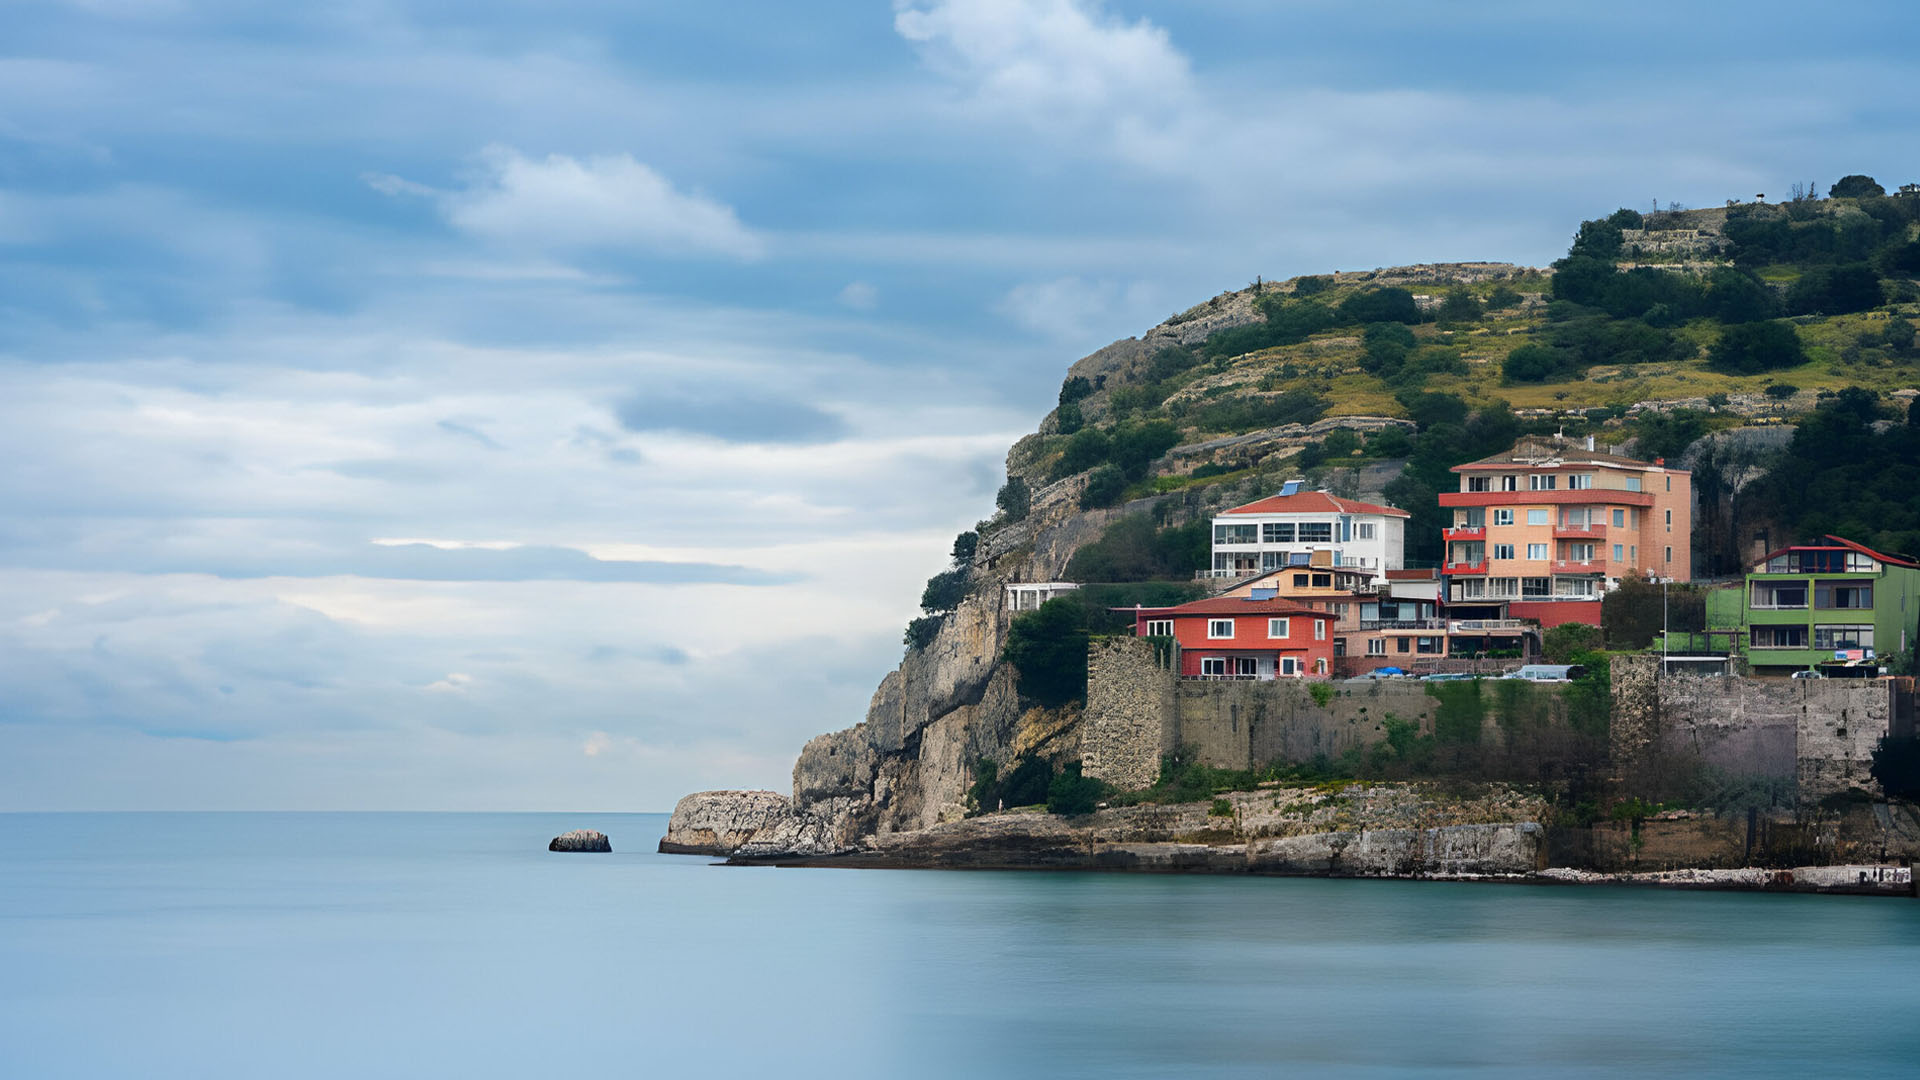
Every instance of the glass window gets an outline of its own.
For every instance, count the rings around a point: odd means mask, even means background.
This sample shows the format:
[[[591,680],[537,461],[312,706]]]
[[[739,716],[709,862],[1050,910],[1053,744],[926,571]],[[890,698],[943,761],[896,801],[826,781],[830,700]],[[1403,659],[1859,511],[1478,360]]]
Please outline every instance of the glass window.
[[[1548,549],[1549,545],[1545,543],[1528,543],[1527,548],[1527,559],[1532,560],[1546,560],[1549,556]]]
[[[1370,656],[1383,656],[1386,652],[1386,644],[1384,639],[1375,637],[1366,641],[1366,654]]]
[[[1569,476],[1569,490],[1587,490],[1593,487],[1594,476],[1590,474],[1577,474]]]
[[[1806,626],[1754,626],[1751,631],[1751,646],[1757,649],[1805,649],[1808,642]]]
[[[1315,640],[1326,640],[1326,620],[1316,618],[1312,620],[1314,624],[1314,636]]]
[[[1751,607],[1758,609],[1803,609],[1807,607],[1807,590],[1804,582],[1779,582],[1755,581],[1752,586]]]
[[[1624,561],[1623,545],[1619,544],[1614,544],[1612,548],[1612,559],[1616,562],[1620,562]]]
[[[1492,524],[1496,526],[1509,526],[1514,524],[1514,511],[1510,509],[1494,509]]]
[[[1670,508],[1665,511],[1665,524],[1667,531],[1671,531],[1673,520],[1673,512]]]
[[[1515,556],[1515,547],[1511,544],[1492,544],[1493,559],[1513,559]]]
[[[1464,510],[1463,515],[1460,519],[1460,527],[1469,528],[1484,528],[1486,519],[1485,508],[1477,507]]]
[[[1319,588],[1330,587],[1332,582],[1332,575],[1328,574],[1312,574],[1312,587]]]
[[[1243,524],[1223,525],[1215,524],[1214,529],[1214,541],[1215,545],[1232,544],[1251,544],[1257,541],[1258,528],[1252,524]]]
[[[1298,541],[1304,543],[1328,543],[1332,541],[1332,523],[1300,523],[1298,527]]]
[[[1555,490],[1557,478],[1554,474],[1532,474],[1528,476],[1529,490],[1544,491]]]
[[[1269,619],[1268,637],[1274,639],[1285,639],[1289,637],[1289,619],[1283,617]]]
[[[1280,674],[1286,676],[1292,676],[1298,674],[1298,667],[1296,658],[1290,656],[1281,658],[1280,663]]]
[[[1814,590],[1814,607],[1822,609],[1871,609],[1873,605],[1873,592],[1871,584],[1846,581],[1817,581]]]
[[[1813,648],[1821,650],[1865,649],[1874,647],[1874,627],[1870,625],[1815,625],[1813,633]]]
[[[1547,597],[1552,595],[1551,579],[1543,577],[1529,577],[1521,579],[1521,596],[1526,597]]]
[[[1230,619],[1209,619],[1208,624],[1208,638],[1213,639],[1231,639],[1234,635],[1234,621]]]
[[[1145,624],[1147,636],[1164,636],[1169,637],[1173,635],[1173,620],[1147,620]]]
[[[1465,491],[1472,492],[1492,492],[1492,478],[1485,476],[1467,476]]]
[[[1624,528],[1626,524],[1626,510],[1617,508],[1612,510],[1612,523],[1615,528]]]
[[[1673,557],[1673,550],[1671,546],[1667,546],[1665,549],[1665,562],[1670,563]]]
[[[1642,489],[1642,478],[1637,476],[1630,476],[1625,479],[1625,490],[1632,492],[1640,492]]]
[[[1214,657],[1206,657],[1201,659],[1201,674],[1211,676],[1224,676],[1226,672],[1226,658]]]
[[[1294,524],[1287,522],[1280,523],[1266,523],[1261,526],[1262,534],[1262,541],[1266,543],[1291,543],[1294,539]]]
[[[1526,521],[1529,526],[1544,526],[1550,524],[1549,511],[1543,508],[1527,509],[1527,516]]]
[[[1356,526],[1356,538],[1362,540],[1371,540],[1376,538],[1376,525],[1371,523],[1361,523]]]
[[[1500,491],[1511,492],[1519,490],[1518,477],[1514,475],[1504,475],[1499,478],[1501,482],[1500,487]]]

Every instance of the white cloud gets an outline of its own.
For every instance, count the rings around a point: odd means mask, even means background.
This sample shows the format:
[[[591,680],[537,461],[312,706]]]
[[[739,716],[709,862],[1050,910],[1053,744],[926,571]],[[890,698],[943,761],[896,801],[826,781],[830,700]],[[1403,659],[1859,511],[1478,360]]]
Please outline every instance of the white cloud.
[[[995,307],[998,312],[1027,329],[1063,341],[1109,341],[1157,320],[1150,305],[1154,299],[1154,289],[1140,282],[1128,284],[1070,276],[1046,281],[1024,283],[1011,289]]]
[[[837,299],[843,305],[856,311],[871,311],[877,306],[878,290],[872,284],[862,281],[854,281],[845,286],[838,294]]]
[[[473,680],[471,675],[465,673],[451,672],[442,679],[429,684],[426,688],[429,692],[450,693],[458,693],[466,690]]]
[[[442,209],[450,222],[461,230],[517,246],[575,248],[639,246],[666,253],[722,255],[755,259],[765,251],[762,240],[742,224],[731,208],[704,195],[677,190],[663,175],[627,154],[579,158],[553,153],[542,159],[530,158],[512,147],[492,146],[481,153],[477,172],[469,188],[442,196]]]

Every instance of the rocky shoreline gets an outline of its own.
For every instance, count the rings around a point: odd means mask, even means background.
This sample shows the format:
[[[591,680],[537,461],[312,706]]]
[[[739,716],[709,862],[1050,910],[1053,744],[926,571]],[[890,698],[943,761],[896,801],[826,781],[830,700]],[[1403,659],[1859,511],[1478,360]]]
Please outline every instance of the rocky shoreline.
[[[1913,896],[1911,868],[1882,862],[1772,868],[1663,866],[1602,868],[1615,827],[1557,827],[1539,798],[1497,784],[1443,791],[1430,785],[1354,783],[1280,788],[1224,794],[1213,802],[1122,806],[1074,817],[1052,816],[1037,808],[1010,810],[836,843],[829,831],[774,792],[702,792],[682,799],[659,846],[662,852],[719,856],[729,865],[885,869],[1016,869],[1268,875],[1579,885],[1625,885],[1666,888]],[[1587,866],[1562,865],[1581,853]]]

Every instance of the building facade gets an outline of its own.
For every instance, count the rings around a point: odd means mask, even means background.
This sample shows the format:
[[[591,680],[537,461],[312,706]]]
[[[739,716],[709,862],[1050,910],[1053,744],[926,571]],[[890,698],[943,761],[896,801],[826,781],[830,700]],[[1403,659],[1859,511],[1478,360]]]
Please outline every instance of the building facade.
[[[1295,565],[1317,565],[1382,572],[1404,566],[1406,511],[1337,497],[1321,491],[1303,491],[1301,481],[1289,481],[1278,495],[1228,510],[1213,519],[1212,562],[1208,576],[1227,578],[1247,577]]]
[[[1550,437],[1528,437],[1507,452],[1453,468],[1460,478],[1460,490],[1439,494],[1439,505],[1452,511],[1453,523],[1444,531],[1443,600],[1450,609],[1461,604],[1489,617],[1534,620],[1546,627],[1574,621],[1598,624],[1601,596],[1627,573],[1676,582],[1691,580],[1691,477],[1688,471],[1667,466],[1663,460],[1645,462],[1594,449],[1592,439],[1581,442]]]
[[[1818,543],[1792,546],[1775,551],[1754,563],[1744,581],[1744,650],[1753,673],[1780,675],[1811,669],[1834,675],[1877,673],[1880,659],[1912,647],[1920,617],[1920,563],[1908,557],[1881,553],[1831,534]]]
[[[1179,672],[1183,677],[1254,680],[1282,678],[1326,678],[1332,674],[1332,614],[1274,597],[1222,596],[1171,607],[1134,609],[1137,635],[1172,638],[1179,647]]]

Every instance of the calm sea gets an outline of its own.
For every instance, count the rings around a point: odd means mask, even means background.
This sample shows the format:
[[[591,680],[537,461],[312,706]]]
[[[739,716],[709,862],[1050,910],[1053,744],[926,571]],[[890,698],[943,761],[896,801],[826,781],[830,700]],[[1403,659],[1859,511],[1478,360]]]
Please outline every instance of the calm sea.
[[[1920,901],[1448,884],[1072,874],[736,869],[652,853],[665,815],[429,814],[0,814],[0,1077],[852,1077],[1685,1076],[1920,1076]],[[580,825],[608,832],[616,855],[549,855],[548,838]]]

